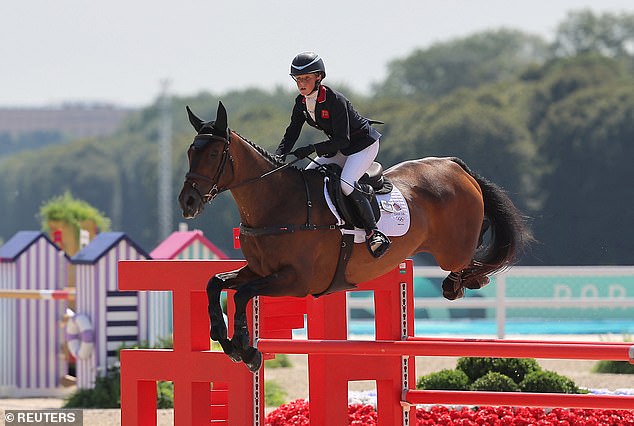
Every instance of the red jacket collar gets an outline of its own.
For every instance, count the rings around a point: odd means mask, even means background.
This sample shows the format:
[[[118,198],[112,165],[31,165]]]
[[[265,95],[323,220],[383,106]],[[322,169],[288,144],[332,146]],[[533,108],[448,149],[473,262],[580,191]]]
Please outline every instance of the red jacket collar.
[[[326,91],[325,86],[321,85],[320,85],[318,90],[319,90],[317,101],[319,103],[323,103],[326,99]]]

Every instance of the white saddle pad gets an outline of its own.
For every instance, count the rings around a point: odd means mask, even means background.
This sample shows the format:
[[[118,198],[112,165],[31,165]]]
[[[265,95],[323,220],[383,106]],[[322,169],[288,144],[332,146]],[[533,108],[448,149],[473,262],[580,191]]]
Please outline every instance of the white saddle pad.
[[[409,208],[400,190],[395,185],[390,193],[376,196],[381,212],[381,216],[377,226],[381,232],[390,237],[397,237],[406,234],[410,226],[410,215]],[[325,182],[324,187],[324,195],[329,208],[332,213],[335,217],[339,226],[345,223],[340,216],[335,207],[327,190],[327,186]],[[355,238],[354,243],[365,243],[365,230],[356,228],[352,230],[341,229],[342,234],[354,234]]]

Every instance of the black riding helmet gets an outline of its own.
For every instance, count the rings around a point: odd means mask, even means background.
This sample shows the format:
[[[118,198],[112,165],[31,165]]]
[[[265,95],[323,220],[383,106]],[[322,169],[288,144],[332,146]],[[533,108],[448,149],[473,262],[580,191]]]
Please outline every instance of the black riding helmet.
[[[325,66],[323,61],[315,52],[302,52],[293,58],[290,68],[290,75],[294,77],[300,75],[320,72],[322,74],[322,78],[325,78],[326,74]]]

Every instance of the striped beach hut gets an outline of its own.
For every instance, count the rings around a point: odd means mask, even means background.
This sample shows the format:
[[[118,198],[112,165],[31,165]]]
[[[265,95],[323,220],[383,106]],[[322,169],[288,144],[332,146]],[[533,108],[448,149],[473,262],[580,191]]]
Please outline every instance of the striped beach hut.
[[[202,230],[182,231],[173,232],[150,253],[151,259],[174,260],[172,259],[189,260],[222,259],[228,258],[225,254],[203,235]],[[150,296],[150,331],[149,341],[151,345],[158,343],[159,339],[172,335],[172,300],[170,292],[152,292]]]
[[[154,259],[167,259],[171,260],[176,259],[188,260],[205,259],[225,259],[229,258],[225,254],[203,235],[202,230],[195,230],[191,231],[182,231],[174,232],[155,248],[149,255]]]
[[[69,260],[75,265],[76,291],[76,314],[88,318],[93,331],[92,353],[84,359],[77,359],[77,384],[79,388],[93,388],[96,375],[103,375],[117,360],[115,351],[123,345],[131,345],[148,340],[148,300],[147,293],[132,291],[124,292],[118,291],[117,280],[117,264],[119,260],[138,260],[150,258],[148,254],[125,234],[121,232],[105,232],[99,234],[85,247]]]
[[[0,298],[0,368],[0,397],[56,396],[65,393],[60,384],[62,379],[67,373],[67,364],[63,349],[64,339],[61,323],[67,304],[66,300],[59,300],[45,296],[49,291],[62,290],[67,284],[68,258],[44,233],[37,231],[21,231],[17,233],[0,248],[0,288],[6,297]],[[43,296],[38,299],[17,299],[10,293],[15,290],[36,290]]]

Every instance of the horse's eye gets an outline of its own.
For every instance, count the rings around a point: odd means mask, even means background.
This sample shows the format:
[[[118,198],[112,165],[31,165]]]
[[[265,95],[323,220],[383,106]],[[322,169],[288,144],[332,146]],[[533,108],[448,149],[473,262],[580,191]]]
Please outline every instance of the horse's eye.
[[[216,157],[217,157],[218,153],[216,152],[212,152],[209,154],[212,159]]]

